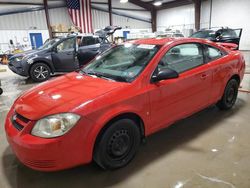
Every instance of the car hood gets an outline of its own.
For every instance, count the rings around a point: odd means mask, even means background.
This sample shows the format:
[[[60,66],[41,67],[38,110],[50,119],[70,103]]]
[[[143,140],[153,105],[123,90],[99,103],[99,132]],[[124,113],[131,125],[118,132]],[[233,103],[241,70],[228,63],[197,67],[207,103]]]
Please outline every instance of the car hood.
[[[34,56],[46,53],[49,49],[45,49],[41,50],[37,49],[35,50],[31,50],[15,54],[16,55],[11,56],[10,60],[9,58],[10,61],[18,57],[25,57],[23,58],[27,59]]]
[[[65,112],[69,112],[77,108],[83,104],[92,101],[97,100],[97,98],[117,88],[127,84],[127,83],[111,81],[99,78],[92,77],[75,72],[73,72],[57,78],[53,80],[42,83],[31,89],[27,91],[17,99],[14,105],[15,111],[25,117],[31,120],[37,120],[45,116]]]
[[[22,56],[33,55],[31,54],[36,54],[39,50],[30,50],[22,52],[16,54],[11,57],[13,58]]]

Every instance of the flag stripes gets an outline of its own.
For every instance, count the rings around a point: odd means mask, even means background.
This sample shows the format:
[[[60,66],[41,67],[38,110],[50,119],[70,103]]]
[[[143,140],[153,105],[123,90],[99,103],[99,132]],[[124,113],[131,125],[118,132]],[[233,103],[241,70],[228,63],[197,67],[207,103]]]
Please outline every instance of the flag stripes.
[[[86,33],[91,33],[93,32],[92,25],[91,5],[91,0],[90,0],[66,0],[66,2],[69,14],[74,25],[80,28],[81,28],[81,32]]]

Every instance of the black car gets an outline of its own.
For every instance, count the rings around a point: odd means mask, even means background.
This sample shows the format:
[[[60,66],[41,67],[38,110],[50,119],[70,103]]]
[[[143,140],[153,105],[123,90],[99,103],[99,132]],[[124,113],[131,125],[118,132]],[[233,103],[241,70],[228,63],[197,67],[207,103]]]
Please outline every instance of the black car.
[[[191,35],[190,37],[195,38],[202,38],[210,40],[215,42],[232,43],[236,44],[239,46],[242,30],[243,29],[239,29],[221,28],[213,28],[209,29],[203,29],[196,32]]]
[[[56,38],[46,41],[44,45],[39,48],[35,50],[28,51],[21,53],[15,55],[10,58],[9,67],[13,72],[22,76],[29,76],[35,81],[39,82],[44,81],[50,78],[50,75],[56,72],[70,72],[78,69],[92,59],[98,54],[103,52],[111,47],[111,43],[108,41],[107,37],[113,34],[117,29],[121,29],[121,27],[113,27],[109,26],[95,33],[95,35],[71,35],[66,37],[62,37]]]

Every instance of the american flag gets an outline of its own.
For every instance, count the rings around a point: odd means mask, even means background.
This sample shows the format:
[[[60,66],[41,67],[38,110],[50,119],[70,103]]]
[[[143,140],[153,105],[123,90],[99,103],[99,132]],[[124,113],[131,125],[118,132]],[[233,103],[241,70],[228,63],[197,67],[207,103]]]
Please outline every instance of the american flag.
[[[93,32],[92,25],[91,5],[91,0],[66,0],[68,11],[74,25],[80,28],[81,28],[81,32],[86,33],[91,33]]]

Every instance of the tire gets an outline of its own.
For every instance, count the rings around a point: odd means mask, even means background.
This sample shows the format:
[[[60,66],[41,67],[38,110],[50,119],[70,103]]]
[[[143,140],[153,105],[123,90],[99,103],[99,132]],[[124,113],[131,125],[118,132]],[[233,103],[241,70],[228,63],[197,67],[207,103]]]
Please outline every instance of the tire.
[[[141,137],[139,129],[137,125],[133,120],[127,119],[120,119],[109,126],[97,140],[95,147],[94,154],[94,160],[101,168],[110,170],[120,168],[125,166],[132,160],[136,153],[139,147],[140,143],[140,139]]]
[[[1,87],[0,90],[0,96],[3,92],[3,89]]]
[[[227,110],[231,109],[234,105],[236,101],[238,93],[239,83],[237,80],[233,79],[229,80],[225,88],[224,93],[221,99],[217,104],[218,107],[222,110]]]
[[[36,63],[31,67],[30,72],[30,76],[33,81],[38,82],[42,82],[48,80],[50,78],[51,70],[49,66],[44,63]]]

